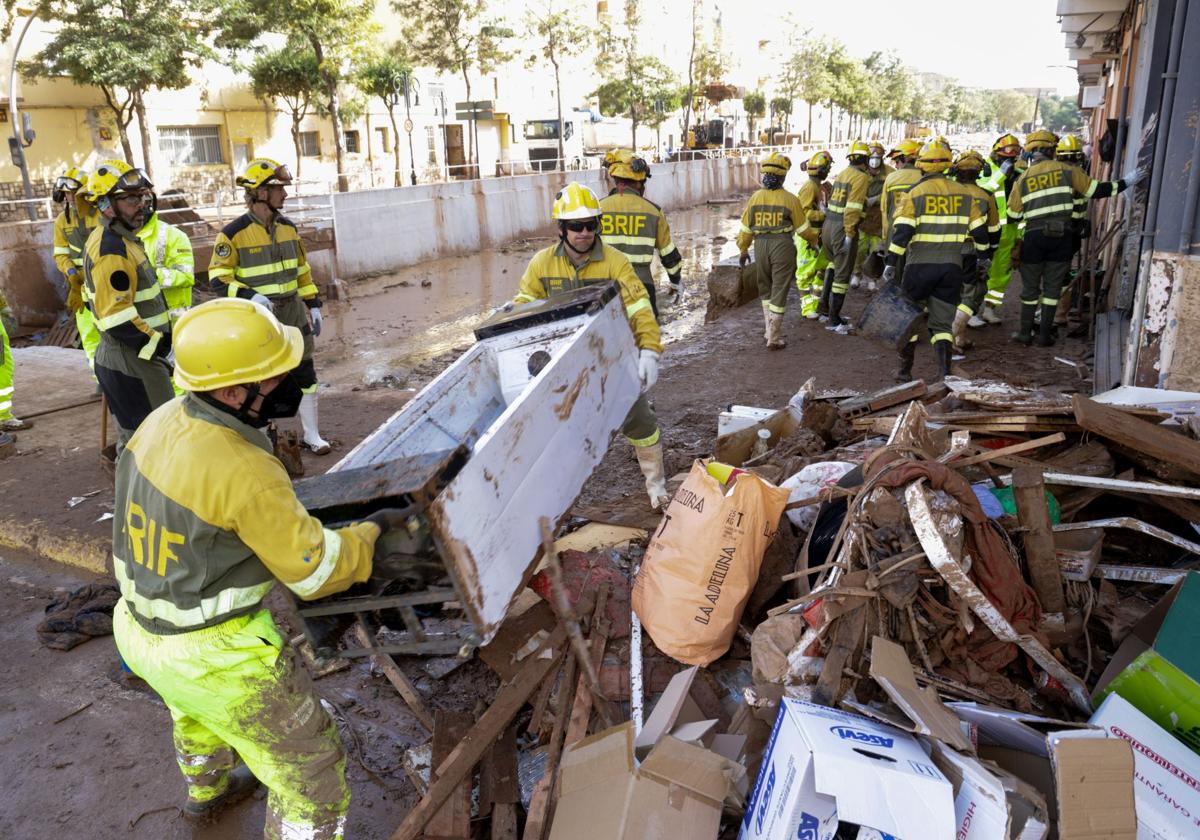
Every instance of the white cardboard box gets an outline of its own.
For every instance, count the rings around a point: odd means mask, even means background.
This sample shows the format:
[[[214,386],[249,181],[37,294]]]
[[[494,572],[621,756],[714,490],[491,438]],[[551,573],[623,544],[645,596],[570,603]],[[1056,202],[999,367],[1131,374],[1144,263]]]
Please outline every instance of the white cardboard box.
[[[956,826],[953,787],[912,735],[867,718],[784,697],[739,834],[740,840],[832,840],[840,820],[867,826],[902,840],[954,840]]]
[[[1114,693],[1109,695],[1089,721],[1103,728],[1109,736],[1126,740],[1132,746],[1134,759],[1134,791],[1138,840],[1182,840],[1200,837],[1200,757],[1155,723],[1123,698]]]

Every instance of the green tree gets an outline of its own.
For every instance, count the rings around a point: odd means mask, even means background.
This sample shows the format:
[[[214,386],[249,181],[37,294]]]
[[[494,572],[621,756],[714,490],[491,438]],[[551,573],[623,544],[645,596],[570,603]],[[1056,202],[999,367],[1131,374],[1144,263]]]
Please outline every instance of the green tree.
[[[295,154],[295,170],[297,179],[301,174],[302,154],[300,136],[301,123],[312,109],[313,99],[322,85],[316,57],[306,43],[293,42],[280,49],[262,53],[251,64],[249,71],[255,96],[263,100],[282,100],[291,118],[291,132]]]
[[[826,59],[826,66],[830,76],[830,82],[828,86],[826,103],[829,108],[829,143],[834,142],[834,125],[835,109],[839,108],[848,112],[855,102],[858,94],[858,81],[856,77],[859,63],[848,54],[844,45],[837,41],[829,43]]]
[[[1034,97],[1014,90],[996,90],[990,104],[989,113],[993,127],[998,131],[1019,131],[1024,124],[1032,119],[1034,104]]]
[[[1051,130],[1060,133],[1074,133],[1079,131],[1082,124],[1082,118],[1074,97],[1051,95],[1042,96],[1040,106],[1042,123]]]
[[[412,68],[397,45],[389,53],[378,53],[370,57],[359,70],[356,83],[363,93],[381,100],[388,114],[392,130],[394,161],[394,187],[402,186],[400,142],[395,110],[412,84]]]
[[[793,109],[794,98],[786,96],[780,96],[772,99],[770,103],[770,108],[773,122],[777,122],[778,118],[782,117],[782,127],[785,135],[788,131],[790,119]]]
[[[554,74],[558,130],[558,158],[560,170],[565,170],[564,128],[561,83],[561,66],[564,60],[582,53],[592,34],[569,4],[564,8],[556,10],[554,0],[547,0],[540,8],[527,10],[524,25],[527,37],[538,47],[542,59],[550,63]],[[539,59],[532,55],[526,62],[527,66],[533,66]]]
[[[833,94],[833,76],[828,62],[831,50],[825,39],[813,36],[807,31],[794,30],[788,41],[788,54],[782,59],[783,71],[778,81],[780,92],[790,100],[801,99],[808,105],[806,136],[809,142],[813,141],[812,117],[815,104],[828,101]]]
[[[748,122],[749,132],[753,142],[756,137],[754,129],[757,120],[765,116],[767,104],[765,94],[761,91],[753,91],[747,93],[743,98],[742,103]]]
[[[215,54],[209,42],[218,18],[218,0],[48,0],[39,7],[39,16],[59,25],[49,43],[29,61],[22,63],[21,72],[31,78],[69,76],[76,84],[98,88],[115,118],[122,150],[128,164],[135,165],[128,128],[136,114],[143,152],[143,169],[153,178],[152,150],[145,105],[145,94],[156,89],[172,90],[185,88],[190,82],[189,72]]]
[[[597,69],[603,81],[591,95],[599,99],[602,111],[621,115],[631,120],[631,146],[637,150],[637,129],[652,113],[655,101],[669,98],[676,84],[672,71],[659,59],[641,53],[639,47],[641,18],[638,0],[625,0],[623,13],[618,21],[610,20],[600,31]]]

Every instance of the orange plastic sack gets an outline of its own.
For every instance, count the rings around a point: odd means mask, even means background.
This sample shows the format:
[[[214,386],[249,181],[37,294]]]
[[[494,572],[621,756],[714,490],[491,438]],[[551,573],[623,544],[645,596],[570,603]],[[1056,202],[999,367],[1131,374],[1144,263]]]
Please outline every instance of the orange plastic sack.
[[[658,648],[678,661],[694,665],[707,665],[723,655],[730,646],[744,608],[758,578],[763,554],[774,536],[790,492],[749,473],[737,475],[728,491],[706,470],[706,461],[697,460],[680,489],[676,492],[650,542],[632,593],[632,607]]]

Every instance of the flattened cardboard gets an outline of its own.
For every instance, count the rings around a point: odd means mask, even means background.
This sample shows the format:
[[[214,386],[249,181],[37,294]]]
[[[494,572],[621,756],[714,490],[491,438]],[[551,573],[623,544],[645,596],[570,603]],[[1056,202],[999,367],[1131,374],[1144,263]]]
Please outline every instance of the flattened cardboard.
[[[582,837],[621,838],[628,794],[634,771],[632,722],[627,723],[583,739],[566,747],[560,761],[559,787],[550,840],[574,840]]]
[[[963,733],[959,719],[943,705],[934,689],[919,687],[907,655],[901,646],[877,635],[872,641],[870,674],[890,698],[914,723],[919,734],[931,736],[956,749],[970,751],[972,746]]]
[[[1088,729],[1088,724],[1081,724],[1015,711],[992,707],[972,702],[953,702],[945,705],[960,718],[976,726],[979,744],[1011,748],[1045,758],[1049,757],[1046,742],[1046,735],[1051,732],[1076,729]]]
[[[711,724],[705,731],[710,734],[717,721],[708,720],[691,694],[692,685],[700,666],[693,666],[676,674],[670,681],[648,716],[635,741],[635,752],[639,759],[643,758],[661,738],[688,724],[704,722]],[[695,730],[689,728],[684,735],[695,735]]]
[[[1058,806],[1058,830],[1060,840],[1137,840],[1137,827],[1133,783],[1134,760],[1131,746],[1123,740],[1109,738],[1101,730],[1081,730],[1072,732],[1053,733],[1047,737],[1054,775]]]
[[[956,840],[1043,840],[1048,832],[1049,824],[1044,798],[1030,786],[996,766],[956,752],[939,743],[934,743],[933,760],[955,787]]]

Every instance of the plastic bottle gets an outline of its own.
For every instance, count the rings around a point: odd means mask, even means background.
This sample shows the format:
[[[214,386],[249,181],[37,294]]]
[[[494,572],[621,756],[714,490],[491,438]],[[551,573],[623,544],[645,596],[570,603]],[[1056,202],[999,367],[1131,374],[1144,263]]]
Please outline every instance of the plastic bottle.
[[[760,429],[757,433],[757,438],[752,449],[751,458],[758,458],[766,454],[770,449],[769,440],[771,436],[771,432],[766,429]]]

